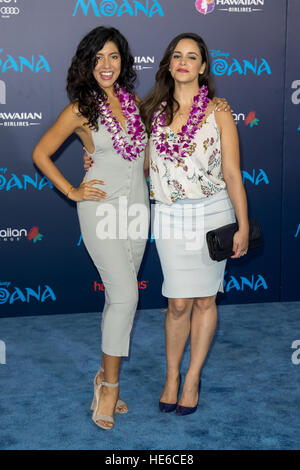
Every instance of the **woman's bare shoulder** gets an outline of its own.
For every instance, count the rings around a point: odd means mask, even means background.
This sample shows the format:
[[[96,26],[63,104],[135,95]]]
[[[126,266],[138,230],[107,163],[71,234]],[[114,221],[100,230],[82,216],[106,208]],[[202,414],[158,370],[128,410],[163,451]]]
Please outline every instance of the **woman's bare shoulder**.
[[[72,102],[63,109],[59,117],[64,120],[72,121],[77,127],[82,128],[87,125],[88,122],[86,118],[80,113],[79,108],[78,102]]]
[[[231,111],[227,110],[228,111],[221,110],[219,111],[215,111],[215,118],[218,125],[224,124],[222,125],[230,124],[231,122],[231,124],[235,122],[233,117]]]

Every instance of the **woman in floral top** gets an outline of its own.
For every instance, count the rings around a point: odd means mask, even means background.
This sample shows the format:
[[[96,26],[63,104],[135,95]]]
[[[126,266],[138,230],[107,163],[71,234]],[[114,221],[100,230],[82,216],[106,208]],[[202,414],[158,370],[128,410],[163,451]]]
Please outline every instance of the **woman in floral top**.
[[[224,112],[215,113],[208,50],[202,38],[194,33],[180,34],[171,41],[160,64],[154,89],[142,105],[141,110],[150,138],[149,144],[150,184],[151,197],[155,202],[154,235],[164,277],[162,292],[169,299],[165,323],[167,370],[166,380],[159,404],[161,411],[168,412],[176,410],[177,415],[186,415],[196,411],[199,396],[201,371],[214,334],[217,320],[216,294],[223,289],[223,280],[226,261],[213,261],[209,256],[206,240],[207,231],[232,223],[237,218],[239,229],[234,236],[232,258],[238,258],[247,253],[249,231],[246,196],[241,176],[238,137],[235,123],[231,114]],[[178,394],[180,383],[180,365],[184,349],[189,335],[191,344],[190,360],[180,400]]]

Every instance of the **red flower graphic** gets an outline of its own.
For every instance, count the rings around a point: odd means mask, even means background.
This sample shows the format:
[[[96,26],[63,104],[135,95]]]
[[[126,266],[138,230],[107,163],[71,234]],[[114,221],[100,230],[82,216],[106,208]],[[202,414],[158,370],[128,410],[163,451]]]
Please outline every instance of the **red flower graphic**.
[[[28,234],[27,239],[30,241],[34,240],[33,241],[34,243],[39,240],[41,240],[43,235],[39,233],[39,228],[37,226],[33,226],[35,227],[32,227]]]
[[[253,127],[254,125],[258,125],[259,120],[260,119],[256,118],[256,112],[251,110],[245,119],[245,125],[249,125],[250,123],[250,127]]]

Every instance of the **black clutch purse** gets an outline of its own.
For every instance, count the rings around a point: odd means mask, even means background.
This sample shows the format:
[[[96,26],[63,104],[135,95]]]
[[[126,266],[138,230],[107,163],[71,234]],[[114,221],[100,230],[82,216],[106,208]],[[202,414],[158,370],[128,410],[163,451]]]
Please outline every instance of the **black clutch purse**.
[[[221,261],[233,255],[232,246],[233,248],[233,238],[234,234],[238,229],[238,223],[232,223],[213,230],[207,232],[206,237],[209,253],[211,258],[217,261]],[[249,220],[249,241],[248,250],[250,250],[261,246],[262,242],[262,236],[260,228],[258,224],[255,220]]]

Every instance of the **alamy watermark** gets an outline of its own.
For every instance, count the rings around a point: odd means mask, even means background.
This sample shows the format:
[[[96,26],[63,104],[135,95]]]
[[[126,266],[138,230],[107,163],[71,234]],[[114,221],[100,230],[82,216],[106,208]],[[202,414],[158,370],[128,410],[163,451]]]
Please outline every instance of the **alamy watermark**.
[[[295,365],[299,365],[300,363],[300,340],[294,340],[291,346],[292,349],[295,349],[291,357],[292,363]]]
[[[0,364],[6,364],[6,345],[4,341],[0,340]]]
[[[184,204],[173,204],[169,206],[160,204],[151,204],[150,230],[151,228],[152,238],[166,240],[181,240],[185,241],[185,250],[201,249],[204,241],[204,208],[203,204],[182,203]],[[109,203],[104,201],[99,203],[95,212],[95,216],[99,220],[96,225],[96,235],[99,240],[109,239],[147,239],[149,227],[149,209],[147,205],[142,203],[135,203],[128,205],[128,201],[126,196],[122,196],[118,198],[118,204]]]
[[[0,80],[0,104],[6,104],[6,85],[4,81]]]

